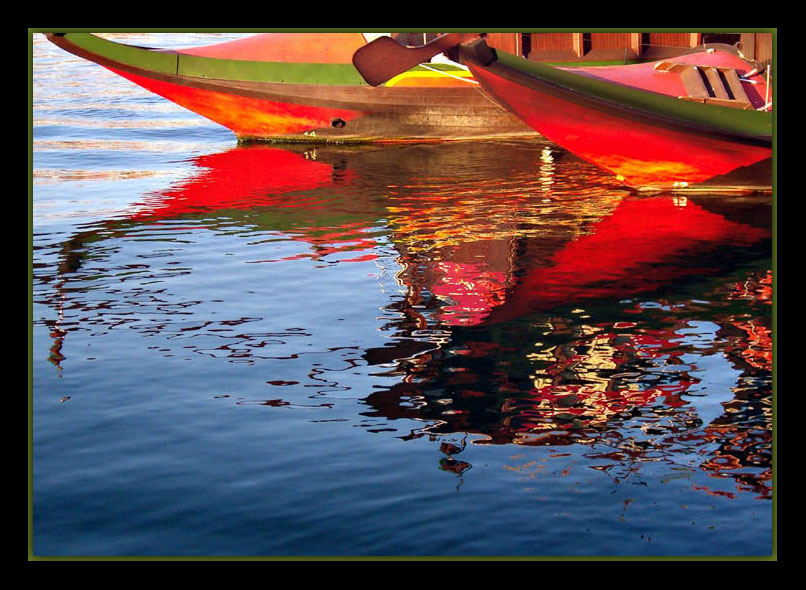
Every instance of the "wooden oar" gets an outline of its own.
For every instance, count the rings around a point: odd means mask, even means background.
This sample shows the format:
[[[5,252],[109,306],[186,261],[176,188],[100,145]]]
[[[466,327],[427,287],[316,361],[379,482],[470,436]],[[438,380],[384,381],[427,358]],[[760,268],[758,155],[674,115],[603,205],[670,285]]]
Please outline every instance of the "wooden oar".
[[[357,50],[353,57],[353,64],[365,80],[372,86],[377,86],[396,76],[422,63],[428,62],[434,56],[478,36],[478,33],[447,33],[420,47],[408,47],[400,45],[390,37],[380,37]]]

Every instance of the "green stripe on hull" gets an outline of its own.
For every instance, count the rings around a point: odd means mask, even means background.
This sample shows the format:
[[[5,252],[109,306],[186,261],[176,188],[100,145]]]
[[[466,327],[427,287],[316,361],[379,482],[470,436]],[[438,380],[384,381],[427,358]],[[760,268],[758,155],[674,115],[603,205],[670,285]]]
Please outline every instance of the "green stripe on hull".
[[[129,66],[164,74],[201,78],[253,82],[276,82],[292,84],[338,85],[367,85],[352,64],[326,64],[252,61],[210,58],[158,51],[121,44],[86,33],[71,33],[64,35],[67,40],[79,47],[98,56]]]
[[[502,51],[497,51],[497,62],[509,69],[583,95],[657,116],[676,121],[684,121],[692,125],[729,134],[737,134],[748,138],[769,139],[772,133],[772,113],[752,110],[741,110],[729,107],[707,105],[649,92],[579,75],[536,62],[527,61]]]
[[[178,74],[190,77],[257,82],[275,82],[293,84],[339,85],[362,85],[366,84],[352,64],[329,64],[274,62],[265,62],[219,59],[180,55]]]
[[[177,64],[177,55],[173,53],[152,51],[136,47],[113,42],[89,33],[70,33],[62,35],[66,40],[80,48],[97,56],[123,64],[165,74],[176,74]]]

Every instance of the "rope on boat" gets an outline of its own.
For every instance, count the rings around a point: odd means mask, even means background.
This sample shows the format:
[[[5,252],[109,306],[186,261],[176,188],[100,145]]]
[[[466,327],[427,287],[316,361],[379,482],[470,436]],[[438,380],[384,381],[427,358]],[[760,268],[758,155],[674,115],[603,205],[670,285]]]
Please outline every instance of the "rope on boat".
[[[765,104],[757,109],[759,111],[767,111],[771,109],[773,105],[773,100],[770,95],[771,91],[771,64],[768,59],[755,67],[750,71],[739,77],[739,79],[743,82],[754,84],[759,84],[758,80],[749,79],[753,76],[759,75],[766,71]]]
[[[762,65],[755,68],[745,76],[757,75],[766,69],[765,104],[757,109],[759,111],[769,111],[773,106],[773,100],[770,95],[771,91],[771,63],[766,63],[766,65]],[[742,81],[747,82],[758,83],[753,81],[742,78],[740,78]]]

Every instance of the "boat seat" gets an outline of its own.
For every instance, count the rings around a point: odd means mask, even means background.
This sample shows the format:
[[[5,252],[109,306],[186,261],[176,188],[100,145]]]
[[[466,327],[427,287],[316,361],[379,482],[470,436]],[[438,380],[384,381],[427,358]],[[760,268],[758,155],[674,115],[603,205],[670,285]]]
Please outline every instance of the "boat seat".
[[[752,105],[743,88],[738,74],[734,68],[707,66],[701,66],[679,62],[661,61],[656,64],[654,70],[662,72],[670,72],[679,74],[687,92],[687,96],[680,96],[677,98],[743,109],[753,109]]]

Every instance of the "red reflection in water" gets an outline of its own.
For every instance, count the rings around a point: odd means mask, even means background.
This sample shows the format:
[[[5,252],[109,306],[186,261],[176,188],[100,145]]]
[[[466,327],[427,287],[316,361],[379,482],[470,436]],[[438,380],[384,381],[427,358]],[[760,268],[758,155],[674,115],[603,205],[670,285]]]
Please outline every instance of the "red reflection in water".
[[[585,196],[569,220],[560,203],[530,234],[521,229],[521,217],[501,212],[520,211],[540,220],[541,196],[518,191],[500,192],[513,172],[507,167],[492,169],[479,190],[487,196],[468,193],[454,200],[446,187],[454,181],[443,159],[435,167],[444,172],[445,181],[429,185],[417,177],[418,164],[401,158],[399,183],[384,201],[368,198],[363,190],[349,191],[364,176],[367,160],[362,152],[328,153],[327,159],[317,159],[318,150],[297,151],[267,146],[252,146],[200,157],[193,162],[200,170],[191,180],[145,200],[126,223],[151,223],[221,211],[269,212],[264,218],[250,217],[249,223],[312,244],[313,250],[296,256],[319,258],[348,250],[357,256],[339,261],[366,261],[376,258],[376,242],[369,229],[391,217],[388,228],[392,241],[401,254],[399,279],[409,290],[409,307],[417,305],[425,288],[436,300],[438,322],[444,326],[475,326],[500,322],[539,311],[594,299],[624,297],[657,289],[683,278],[707,274],[713,269],[691,263],[698,254],[721,247],[749,245],[769,235],[769,231],[730,220],[682,197],[619,198],[608,195]],[[531,150],[510,165],[534,175],[537,152]],[[439,237],[424,257],[410,255],[435,236]],[[272,211],[297,214],[283,227]],[[562,216],[562,232],[552,229],[552,215]],[[65,244],[66,251],[82,248],[81,238]],[[126,230],[127,224],[116,220],[108,225]],[[375,150],[375,154],[388,165],[389,155]],[[489,153],[482,152],[484,162],[489,163]],[[476,228],[485,234],[481,240],[475,233]],[[474,233],[460,231],[470,225]],[[538,244],[533,250],[521,245]],[[381,179],[388,186],[388,174]]]
[[[517,285],[507,298],[506,305],[494,310],[488,321],[502,321],[540,310],[600,298],[621,298],[638,293],[651,291],[689,276],[707,275],[712,269],[707,266],[696,266],[697,255],[722,246],[749,246],[769,236],[769,231],[729,220],[687,200],[667,197],[623,200],[611,215],[596,224],[592,233],[570,242],[552,258],[551,264],[532,270]]]
[[[594,298],[619,297],[652,290],[684,277],[707,273],[709,268],[674,264],[674,259],[721,245],[749,245],[768,235],[764,230],[728,220],[684,198],[661,197],[626,199],[579,238],[555,246],[557,250],[549,261],[530,269],[529,261],[512,263],[511,242],[519,236],[513,223],[490,218],[485,231],[500,238],[490,246],[479,248],[473,240],[456,240],[446,258],[426,261],[428,270],[424,279],[409,277],[409,286],[421,279],[440,301],[440,319],[445,325],[470,326],[488,322],[498,322],[541,310]],[[287,149],[259,146],[199,157],[194,163],[203,171],[187,183],[149,199],[129,221],[154,221],[220,210],[266,207],[298,210],[308,223],[293,233],[293,237],[314,244],[315,251],[298,257],[321,257],[346,250],[362,252],[351,261],[373,260],[375,241],[360,234],[383,217],[385,210],[379,206],[353,207],[350,219],[339,219],[333,203],[315,191],[334,186],[346,190],[361,174],[346,164],[340,167]],[[465,205],[450,201],[439,212],[442,227],[453,218],[455,227],[461,227],[471,215],[477,215],[478,201]],[[393,237],[404,251],[419,236],[410,232],[395,232]],[[395,227],[416,226],[405,219],[407,209],[396,209]],[[518,265],[528,273],[518,280],[512,273]],[[417,219],[417,209],[411,209],[412,220]],[[523,206],[523,196],[517,195],[518,206]]]
[[[355,170],[342,166],[338,160],[332,162],[316,160],[317,149],[296,152],[280,148],[257,145],[237,148],[226,152],[198,157],[193,163],[202,171],[188,182],[144,201],[140,211],[128,218],[132,222],[147,222],[196,216],[208,212],[272,208],[277,211],[299,211],[299,220],[307,222],[288,234],[289,238],[305,241],[314,246],[314,251],[285,259],[319,258],[346,251],[370,251],[340,262],[358,262],[376,259],[371,250],[376,244],[372,238],[364,238],[360,235],[372,221],[362,214],[351,220],[336,219],[326,193],[316,193],[321,189],[337,188],[344,191],[359,177]]]
[[[241,147],[228,151],[199,157],[192,163],[201,170],[189,182],[164,192],[143,203],[143,209],[129,218],[134,221],[179,217],[209,211],[232,209],[247,209],[258,206],[272,206],[316,208],[318,202],[285,198],[290,193],[300,193],[337,184],[349,184],[356,176],[355,172],[348,169],[335,172],[331,164],[314,160],[304,154],[273,147]]]
[[[395,221],[385,228],[407,270],[398,276],[411,295],[399,303],[401,332],[450,327],[452,341],[444,346],[403,339],[376,356],[382,362],[396,362],[401,383],[365,399],[382,416],[411,418],[436,424],[428,434],[479,433],[491,443],[563,446],[594,441],[614,447],[600,458],[623,466],[659,453],[673,461],[673,441],[720,449],[705,456],[702,468],[717,477],[731,477],[761,495],[767,494],[769,429],[752,429],[723,419],[694,432],[684,396],[698,380],[684,370],[665,373],[666,381],[647,383],[634,377],[652,375],[645,369],[681,364],[680,335],[686,324],[639,330],[626,314],[609,324],[590,326],[554,310],[597,300],[616,300],[674,285],[682,279],[720,272],[714,259],[704,257],[724,247],[745,247],[770,237],[770,231],[720,215],[691,200],[667,196],[613,198],[606,208],[593,196],[576,216],[556,213],[529,233],[520,226],[518,217],[499,213],[516,207],[522,213],[541,208],[539,200],[521,192],[511,195],[489,194],[487,199],[429,199],[429,186],[414,182],[410,194],[399,184],[400,195],[362,203],[362,192],[351,190],[364,171],[341,160],[327,161],[284,149],[259,146],[198,158],[199,173],[192,179],[149,200],[125,222],[109,222],[125,231],[135,223],[155,223],[219,211],[295,211],[292,237],[314,245],[312,256],[323,256],[351,248],[361,251],[354,261],[373,256],[374,240],[355,237],[385,219],[394,204]],[[771,371],[771,332],[763,321],[737,316],[719,324],[730,333],[727,354],[744,371]],[[563,344],[536,350],[537,330],[527,352],[518,342],[484,340],[477,335],[503,322],[538,312],[551,319],[551,337],[569,337]],[[613,422],[637,409],[646,411],[653,420],[675,411],[673,423],[655,427],[664,438],[659,444],[628,435]],[[768,305],[772,298],[770,273],[758,281],[738,283],[731,297]],[[427,228],[429,237],[476,222],[486,232],[483,239],[456,231],[439,240],[417,234],[432,216],[422,213],[436,201],[440,222]],[[461,473],[471,466],[457,458],[462,449],[443,446],[443,470]],[[541,353],[539,374],[514,368],[524,356]],[[259,229],[288,232],[273,215],[266,215]],[[65,332],[56,327],[52,361],[58,365],[62,358],[60,344]],[[242,341],[238,353],[249,358],[261,346],[257,341]],[[569,231],[540,235],[559,219],[569,226]],[[76,271],[80,265],[68,255],[62,267],[65,274]],[[282,399],[241,402],[281,406],[294,405]],[[65,245],[65,251],[84,249],[80,236]],[[437,313],[427,318],[419,308],[432,303]],[[428,391],[445,392],[437,404],[429,401]],[[432,239],[437,248],[417,248]],[[745,411],[742,399],[737,400],[737,411]],[[495,176],[488,186],[504,180]],[[405,404],[402,398],[422,400]]]

